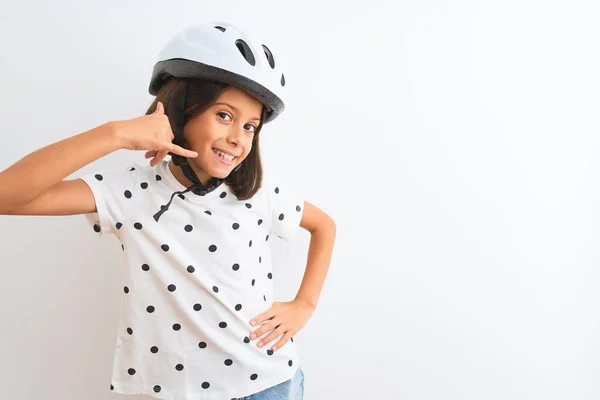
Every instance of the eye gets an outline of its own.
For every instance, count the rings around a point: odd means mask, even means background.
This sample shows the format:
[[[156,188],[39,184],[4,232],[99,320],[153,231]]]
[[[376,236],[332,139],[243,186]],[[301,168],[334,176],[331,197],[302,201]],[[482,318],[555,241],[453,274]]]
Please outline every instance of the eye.
[[[218,112],[217,115],[218,115],[222,118],[221,119],[227,120],[228,117],[230,121],[231,120],[231,116],[228,114],[224,112]]]
[[[257,128],[255,125],[251,124],[246,124],[245,127],[245,129],[251,132],[255,132]]]

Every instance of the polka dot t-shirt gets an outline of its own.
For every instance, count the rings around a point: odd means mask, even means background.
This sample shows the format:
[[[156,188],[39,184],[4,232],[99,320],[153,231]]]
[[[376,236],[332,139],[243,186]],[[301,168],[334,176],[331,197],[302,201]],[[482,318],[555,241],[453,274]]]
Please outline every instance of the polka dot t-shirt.
[[[172,194],[186,189],[173,175],[166,160],[156,166],[133,164],[106,169],[80,177],[89,185],[95,197],[97,212],[85,215],[93,229],[100,235],[112,234],[119,240],[126,267],[110,390],[123,394],[145,394],[169,400],[231,399],[250,395],[292,378],[301,363],[293,339],[275,352],[269,350],[283,335],[261,348],[248,335],[257,328],[248,324],[251,319],[269,308],[273,301],[273,276],[270,247],[273,238],[292,239],[298,230],[304,206],[303,200],[287,187],[267,181],[251,200],[238,200],[225,183],[206,194]],[[154,217],[172,199],[171,203],[157,221]]]

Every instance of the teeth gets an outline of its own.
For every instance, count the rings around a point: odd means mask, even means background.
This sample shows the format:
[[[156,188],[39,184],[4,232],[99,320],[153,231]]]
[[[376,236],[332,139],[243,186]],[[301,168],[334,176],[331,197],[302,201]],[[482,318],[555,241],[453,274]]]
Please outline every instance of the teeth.
[[[229,161],[233,161],[235,157],[224,153],[218,150],[215,150],[215,153],[220,157],[225,160]]]

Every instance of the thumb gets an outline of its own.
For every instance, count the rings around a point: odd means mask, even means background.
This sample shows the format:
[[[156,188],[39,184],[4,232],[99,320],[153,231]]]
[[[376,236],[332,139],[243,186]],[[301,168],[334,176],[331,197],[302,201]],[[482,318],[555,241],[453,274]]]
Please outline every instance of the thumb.
[[[153,114],[164,114],[164,107],[162,103],[162,102],[158,101],[157,104],[156,108]]]

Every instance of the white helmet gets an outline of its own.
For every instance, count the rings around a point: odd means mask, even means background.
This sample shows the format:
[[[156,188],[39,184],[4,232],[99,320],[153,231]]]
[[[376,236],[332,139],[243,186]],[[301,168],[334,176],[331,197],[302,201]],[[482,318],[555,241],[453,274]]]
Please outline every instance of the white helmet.
[[[166,45],[159,54],[159,58],[154,67],[149,88],[150,94],[156,95],[164,82],[170,76],[185,78],[197,78],[220,82],[239,87],[260,101],[266,107],[266,118],[264,123],[271,121],[284,110],[285,79],[275,56],[265,44],[255,42],[232,24],[215,22],[192,26],[177,33]]]

